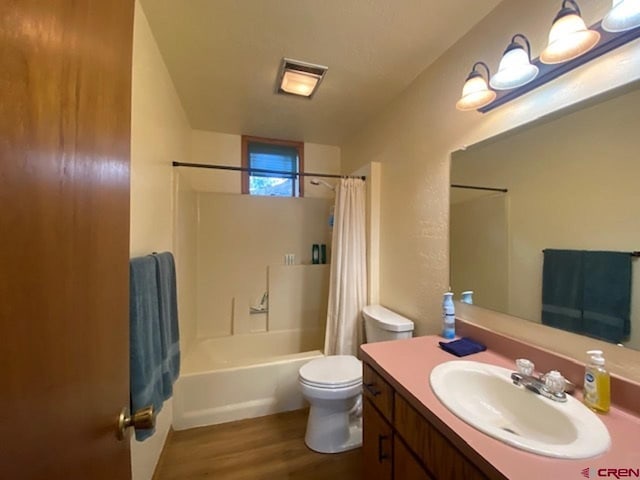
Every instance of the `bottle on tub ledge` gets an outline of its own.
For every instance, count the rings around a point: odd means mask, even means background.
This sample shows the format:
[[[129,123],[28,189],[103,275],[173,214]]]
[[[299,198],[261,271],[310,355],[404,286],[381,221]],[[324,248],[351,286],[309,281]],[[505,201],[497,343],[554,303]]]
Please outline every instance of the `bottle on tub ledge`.
[[[443,327],[442,334],[443,338],[448,339],[455,339],[455,309],[453,301],[453,292],[449,291],[443,294]]]
[[[319,264],[320,262],[320,248],[319,244],[313,244],[312,249],[312,264]]]

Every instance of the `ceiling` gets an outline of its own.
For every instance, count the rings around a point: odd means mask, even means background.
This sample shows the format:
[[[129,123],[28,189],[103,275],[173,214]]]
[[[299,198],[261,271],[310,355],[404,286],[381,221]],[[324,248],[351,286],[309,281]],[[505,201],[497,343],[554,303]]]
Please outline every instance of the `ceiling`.
[[[499,0],[140,0],[192,127],[198,129],[338,145],[401,92],[430,64],[500,2]],[[282,56],[328,66],[329,70],[312,100],[276,94],[276,77]]]

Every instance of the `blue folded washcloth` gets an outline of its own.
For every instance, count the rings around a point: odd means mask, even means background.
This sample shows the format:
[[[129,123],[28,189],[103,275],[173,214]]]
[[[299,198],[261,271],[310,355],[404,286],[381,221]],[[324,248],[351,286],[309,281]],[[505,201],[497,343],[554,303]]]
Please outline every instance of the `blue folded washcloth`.
[[[460,339],[449,342],[439,342],[439,344],[443,350],[455,355],[461,357],[476,353],[481,352],[486,350],[486,346],[465,337]]]

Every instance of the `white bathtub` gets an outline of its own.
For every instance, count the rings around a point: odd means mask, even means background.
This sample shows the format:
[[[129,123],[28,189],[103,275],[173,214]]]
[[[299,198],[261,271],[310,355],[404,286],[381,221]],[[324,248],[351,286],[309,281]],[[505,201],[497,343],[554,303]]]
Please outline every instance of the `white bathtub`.
[[[174,388],[173,428],[177,430],[216,424],[302,408],[304,401],[298,387],[298,370],[306,361],[323,356],[321,351],[324,332],[314,331],[290,330],[228,336],[201,340],[182,356],[181,374]]]

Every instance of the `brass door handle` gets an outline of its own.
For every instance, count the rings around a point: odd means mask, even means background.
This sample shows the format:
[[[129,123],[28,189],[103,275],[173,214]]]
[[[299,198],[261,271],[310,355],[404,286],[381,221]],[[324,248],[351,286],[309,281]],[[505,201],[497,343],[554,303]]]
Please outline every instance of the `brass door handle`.
[[[126,428],[133,427],[136,429],[150,429],[155,427],[155,421],[156,417],[153,405],[149,405],[136,411],[132,416],[128,407],[123,407],[118,418],[116,436],[118,440],[123,440],[126,435]]]

